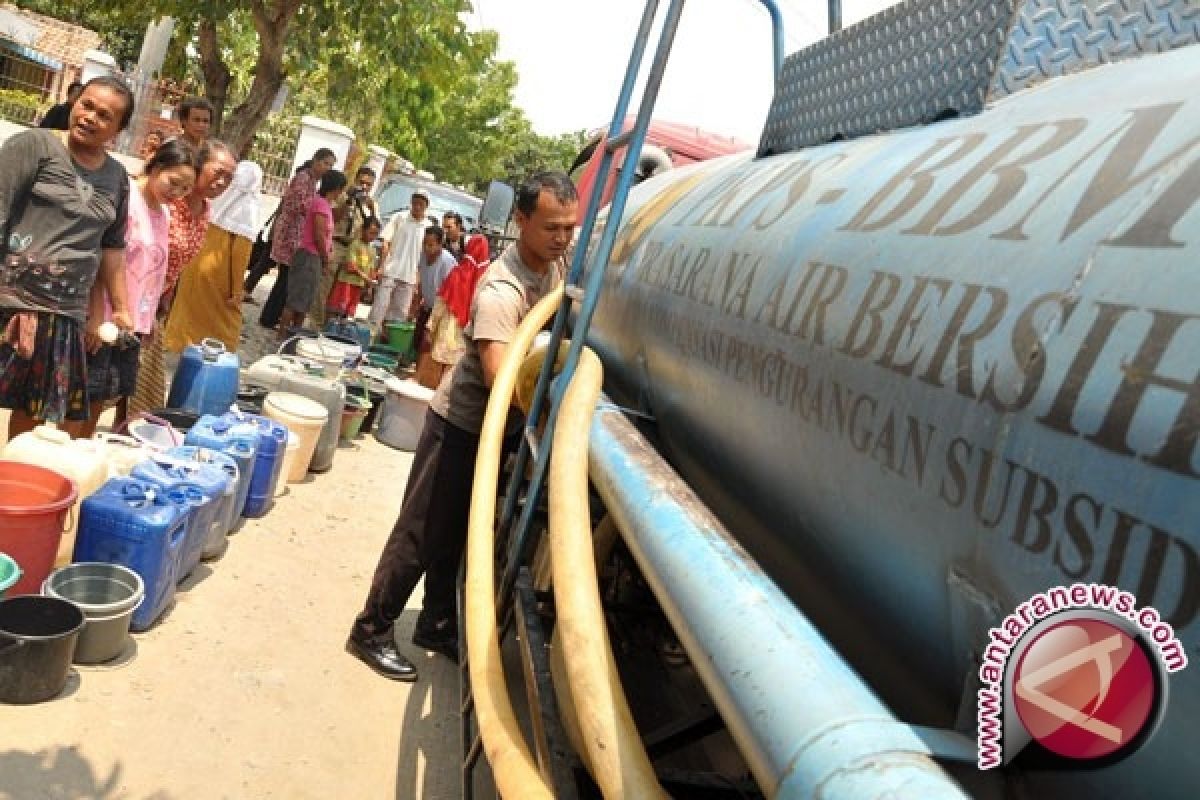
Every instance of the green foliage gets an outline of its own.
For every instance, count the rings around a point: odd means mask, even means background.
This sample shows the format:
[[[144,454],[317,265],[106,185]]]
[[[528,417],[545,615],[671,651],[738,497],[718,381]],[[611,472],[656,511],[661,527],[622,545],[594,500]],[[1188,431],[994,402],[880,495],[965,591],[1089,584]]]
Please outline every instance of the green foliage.
[[[284,74],[289,95],[283,114],[234,126],[241,141],[230,140],[236,147],[258,132],[255,153],[265,154],[283,151],[299,117],[309,113],[335,120],[352,128],[360,139],[381,145],[434,172],[441,180],[482,189],[491,178],[517,179],[536,168],[567,167],[579,148],[583,132],[550,137],[536,135],[524,113],[512,103],[518,76],[514,64],[496,60],[497,36],[493,31],[469,32],[462,19],[471,6],[468,0],[392,0],[384,5],[372,0],[110,0],[21,0],[21,5],[77,21],[103,33],[110,51],[122,62],[136,61],[146,23],[164,14],[175,18],[175,35],[162,73],[184,86],[207,86],[212,100],[214,75],[228,74],[225,123],[248,121],[239,116],[255,91],[259,107],[275,95],[275,88],[262,80],[264,71]],[[271,28],[284,34],[280,51],[272,52],[256,27],[255,15],[280,21]],[[196,59],[205,25],[215,32],[217,46],[209,59]],[[263,164],[270,174],[290,170],[290,164]]]
[[[536,171],[547,169],[556,169],[567,171],[588,140],[587,131],[580,130],[555,136],[542,136],[532,132],[515,146],[506,160],[504,173],[510,182],[517,182]]]
[[[0,89],[0,117],[15,122],[26,124],[33,124],[44,104],[41,96],[37,93],[16,89]]]

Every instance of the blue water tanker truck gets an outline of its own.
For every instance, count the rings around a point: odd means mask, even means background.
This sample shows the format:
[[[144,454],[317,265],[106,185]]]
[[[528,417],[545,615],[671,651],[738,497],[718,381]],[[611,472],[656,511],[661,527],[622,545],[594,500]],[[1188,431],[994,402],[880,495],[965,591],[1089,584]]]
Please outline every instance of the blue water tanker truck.
[[[604,364],[605,392],[591,431],[592,512],[616,519],[622,540],[599,572],[610,634],[633,714],[663,786],[674,796],[1003,797],[1190,798],[1200,792],[1200,662],[1200,622],[1200,5],[1184,0],[909,0],[789,56],[782,64],[768,121],[757,150],[672,169],[632,188],[619,219],[585,338]],[[1111,587],[1157,616],[1142,620],[1157,692],[1143,736],[1105,758],[1074,758],[1023,745],[1043,738],[1014,695],[1023,645],[1001,633],[1033,597],[1077,585]],[[995,663],[994,681],[1007,703],[1002,763],[981,770],[980,698],[1003,640],[1015,663]],[[1064,726],[1099,719],[1113,676],[1098,658],[1085,678],[1102,688]],[[933,783],[888,784],[888,773],[917,764]],[[588,243],[592,252],[602,245],[603,210]]]

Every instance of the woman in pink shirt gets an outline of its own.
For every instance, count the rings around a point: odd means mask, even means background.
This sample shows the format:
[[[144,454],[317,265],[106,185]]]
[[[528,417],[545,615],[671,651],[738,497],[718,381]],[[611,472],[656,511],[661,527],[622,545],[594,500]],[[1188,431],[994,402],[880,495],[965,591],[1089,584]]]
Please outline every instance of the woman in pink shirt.
[[[322,273],[337,266],[329,263],[333,241],[333,225],[332,206],[344,191],[347,181],[345,174],[337,170],[330,170],[322,176],[318,193],[309,203],[299,242],[292,259],[288,275],[286,310],[281,323],[283,336],[288,336],[291,329],[302,327],[307,311],[312,304],[319,285]]]
[[[87,350],[88,392],[90,411],[87,421],[70,424],[67,429],[75,436],[90,437],[95,431],[98,419],[105,406],[133,393],[138,371],[140,340],[151,334],[166,275],[169,240],[169,214],[167,206],[192,190],[196,177],[195,164],[196,156],[192,146],[182,139],[172,139],[163,143],[146,165],[141,178],[131,179],[126,236],[126,279],[128,306],[134,323],[133,334],[124,334],[115,342],[106,345],[90,333],[85,339]],[[97,284],[90,298],[89,319],[112,319],[104,290]]]

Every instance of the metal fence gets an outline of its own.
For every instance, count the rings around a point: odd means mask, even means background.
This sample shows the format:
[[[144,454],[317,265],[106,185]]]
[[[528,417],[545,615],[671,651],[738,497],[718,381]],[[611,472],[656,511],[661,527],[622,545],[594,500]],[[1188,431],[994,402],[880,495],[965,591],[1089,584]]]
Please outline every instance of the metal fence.
[[[52,92],[56,88],[57,71],[0,46],[0,118],[25,125],[34,125],[53,103]]]
[[[282,197],[292,177],[292,167],[300,132],[301,123],[299,118],[281,116],[273,113],[256,134],[249,158],[262,166],[264,174],[263,192]]]

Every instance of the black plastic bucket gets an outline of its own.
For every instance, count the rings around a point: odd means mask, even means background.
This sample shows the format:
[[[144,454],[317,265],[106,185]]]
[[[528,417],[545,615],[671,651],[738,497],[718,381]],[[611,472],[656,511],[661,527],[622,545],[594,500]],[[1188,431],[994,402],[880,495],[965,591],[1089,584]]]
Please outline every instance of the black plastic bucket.
[[[239,388],[237,395],[237,406],[244,413],[262,415],[265,400],[270,391],[265,387],[250,384],[246,384]]]
[[[51,699],[63,691],[79,635],[85,624],[85,615],[74,603],[55,597],[33,595],[23,595],[0,601],[0,703],[31,704]]]
[[[183,409],[176,409],[164,408],[151,411],[151,416],[157,417],[169,423],[177,431],[185,433],[191,429],[200,418],[199,414]]]

